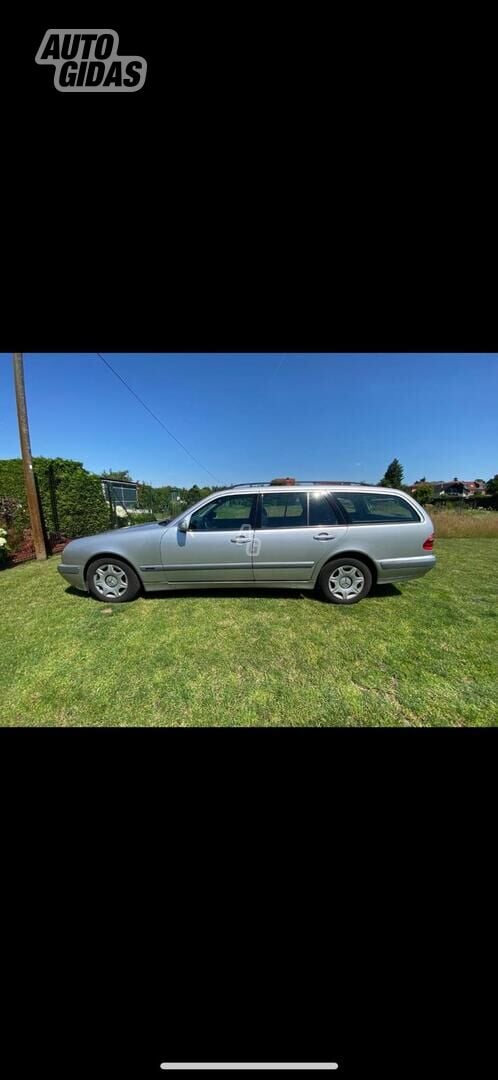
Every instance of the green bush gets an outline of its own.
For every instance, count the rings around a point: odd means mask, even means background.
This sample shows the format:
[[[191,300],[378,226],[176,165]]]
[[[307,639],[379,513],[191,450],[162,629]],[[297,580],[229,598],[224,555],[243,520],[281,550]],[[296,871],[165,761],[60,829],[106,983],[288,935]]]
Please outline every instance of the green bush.
[[[102,491],[100,480],[83,468],[82,463],[64,459],[53,459],[38,457],[33,459],[33,469],[39,492],[44,523],[47,532],[59,532],[69,538],[100,532],[110,528],[109,510]],[[27,509],[23,470],[21,459],[0,460],[0,495],[16,500],[19,506],[13,518],[12,525],[18,531],[29,527],[30,523]]]
[[[151,513],[141,512],[139,513],[134,513],[129,515],[129,519],[128,524],[133,525],[144,524],[154,522],[157,520],[155,514]]]
[[[489,495],[487,496],[476,496],[471,498],[472,506],[476,508],[481,508],[497,510],[498,508],[498,495]]]
[[[109,528],[109,510],[103,494],[100,479],[86,471],[80,463],[56,459],[52,464],[55,480],[58,529],[64,536],[72,537],[101,532]],[[45,502],[47,500],[48,489],[45,493]],[[44,491],[40,491],[43,502]]]
[[[431,485],[424,483],[425,484],[420,483],[417,487],[414,493],[414,498],[421,504],[425,505],[433,500],[433,489]]]
[[[23,470],[21,459],[11,459],[9,460],[0,460],[0,496],[3,507],[8,507],[8,511],[2,514],[2,519],[8,527],[12,527],[18,535],[22,535],[23,530],[29,527],[29,516],[26,509],[26,501]]]

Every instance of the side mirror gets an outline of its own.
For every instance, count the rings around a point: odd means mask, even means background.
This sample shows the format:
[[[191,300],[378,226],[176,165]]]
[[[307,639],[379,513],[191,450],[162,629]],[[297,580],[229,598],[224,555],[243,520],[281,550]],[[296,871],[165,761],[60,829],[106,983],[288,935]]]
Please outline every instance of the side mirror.
[[[189,518],[187,517],[180,521],[177,527],[179,531],[185,533],[188,531],[189,525]]]

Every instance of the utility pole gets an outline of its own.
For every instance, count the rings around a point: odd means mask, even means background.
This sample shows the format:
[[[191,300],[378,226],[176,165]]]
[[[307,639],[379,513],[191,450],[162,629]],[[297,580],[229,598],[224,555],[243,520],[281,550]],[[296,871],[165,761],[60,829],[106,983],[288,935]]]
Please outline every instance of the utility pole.
[[[32,533],[33,543],[37,560],[45,560],[47,556],[39,503],[33,470],[29,433],[24,379],[23,358],[21,353],[14,353],[13,358],[15,389],[21,448],[23,463],[26,493]]]

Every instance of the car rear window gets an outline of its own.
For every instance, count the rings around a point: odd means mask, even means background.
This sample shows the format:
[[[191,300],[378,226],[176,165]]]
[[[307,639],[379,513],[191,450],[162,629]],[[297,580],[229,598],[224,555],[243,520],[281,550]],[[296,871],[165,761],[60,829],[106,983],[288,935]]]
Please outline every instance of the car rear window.
[[[351,524],[395,523],[416,522],[422,520],[413,506],[400,496],[380,493],[348,493],[347,495],[337,492],[335,496],[338,502],[344,509]]]

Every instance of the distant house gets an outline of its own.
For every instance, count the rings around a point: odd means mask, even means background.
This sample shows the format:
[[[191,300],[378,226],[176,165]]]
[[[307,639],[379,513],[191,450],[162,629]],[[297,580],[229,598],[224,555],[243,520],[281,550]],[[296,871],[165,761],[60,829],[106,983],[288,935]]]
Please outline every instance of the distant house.
[[[471,490],[470,483],[462,481],[454,480],[443,485],[442,493],[443,493],[445,497],[459,497],[468,498],[472,494]]]
[[[117,480],[105,477],[100,478],[105,499],[108,504],[114,508],[119,507],[123,507],[125,511],[132,513],[138,509],[138,482]]]
[[[429,485],[432,489],[433,498],[443,497],[441,498],[469,498],[475,495],[485,494],[486,484],[484,480],[462,481],[455,478],[451,481],[421,481],[413,485],[410,492],[416,497],[417,489],[421,486]]]

